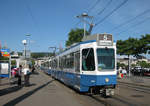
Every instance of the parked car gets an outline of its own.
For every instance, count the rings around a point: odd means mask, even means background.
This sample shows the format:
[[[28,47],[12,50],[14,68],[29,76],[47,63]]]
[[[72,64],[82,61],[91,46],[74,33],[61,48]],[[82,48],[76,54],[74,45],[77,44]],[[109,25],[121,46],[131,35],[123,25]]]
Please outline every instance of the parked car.
[[[144,74],[144,70],[145,72],[144,68],[140,67],[141,66],[137,66],[135,67],[131,70],[131,71],[133,75],[143,76]]]
[[[143,69],[144,71],[144,76],[150,76],[150,68],[145,68]]]

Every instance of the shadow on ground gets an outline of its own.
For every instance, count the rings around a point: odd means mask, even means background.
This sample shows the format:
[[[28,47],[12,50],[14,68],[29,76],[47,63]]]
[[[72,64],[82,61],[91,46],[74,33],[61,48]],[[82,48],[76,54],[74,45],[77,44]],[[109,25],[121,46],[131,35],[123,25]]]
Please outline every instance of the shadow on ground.
[[[15,92],[21,89],[23,87],[16,86],[12,86],[14,87],[11,87],[0,90],[0,96],[2,96],[10,93]]]
[[[35,71],[34,72],[33,71],[31,75],[39,75],[39,73]]]
[[[2,96],[10,93],[15,92],[19,90],[24,87],[23,83],[22,86],[19,86],[15,85],[15,86],[3,89],[0,90],[0,96]],[[34,84],[30,84],[28,87],[37,85],[33,83]]]
[[[2,106],[13,106],[17,104],[27,98],[35,93],[49,84],[53,82],[53,80],[52,80],[48,82],[30,91],[24,94],[23,95],[18,97],[13,100],[12,100]]]

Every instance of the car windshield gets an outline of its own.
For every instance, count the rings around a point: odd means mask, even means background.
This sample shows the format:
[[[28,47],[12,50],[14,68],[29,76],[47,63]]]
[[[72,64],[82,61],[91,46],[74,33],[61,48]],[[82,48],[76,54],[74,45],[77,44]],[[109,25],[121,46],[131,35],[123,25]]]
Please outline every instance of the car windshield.
[[[98,70],[107,69],[114,69],[115,65],[115,59],[114,55],[115,57],[114,53],[114,49],[104,48],[98,48],[97,51],[98,67]]]

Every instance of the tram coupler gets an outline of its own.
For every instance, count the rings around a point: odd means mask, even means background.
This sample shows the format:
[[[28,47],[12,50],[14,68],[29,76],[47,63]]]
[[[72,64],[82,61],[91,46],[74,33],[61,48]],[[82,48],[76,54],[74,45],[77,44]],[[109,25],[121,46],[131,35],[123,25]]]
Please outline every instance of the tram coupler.
[[[105,97],[109,96],[113,96],[114,94],[114,89],[110,88],[105,88],[107,89],[102,89],[100,90],[100,94],[103,94],[101,95]]]
[[[106,96],[113,96],[114,94],[114,89],[108,88],[106,90],[105,88],[105,92]]]

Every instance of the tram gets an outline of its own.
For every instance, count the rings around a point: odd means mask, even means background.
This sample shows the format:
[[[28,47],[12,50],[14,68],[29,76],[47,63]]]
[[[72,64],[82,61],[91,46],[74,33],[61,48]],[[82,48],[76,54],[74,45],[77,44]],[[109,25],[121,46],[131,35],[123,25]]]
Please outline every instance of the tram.
[[[72,87],[80,92],[89,92],[92,94],[101,94],[106,96],[110,96],[114,95],[114,90],[116,86],[117,82],[116,61],[116,43],[113,42],[113,36],[110,34],[94,34],[96,35],[85,36],[82,40],[82,42],[73,45],[68,48],[54,57],[50,59],[50,64],[49,62],[50,67],[49,72],[51,75],[53,77]]]

